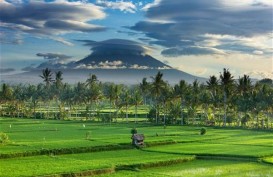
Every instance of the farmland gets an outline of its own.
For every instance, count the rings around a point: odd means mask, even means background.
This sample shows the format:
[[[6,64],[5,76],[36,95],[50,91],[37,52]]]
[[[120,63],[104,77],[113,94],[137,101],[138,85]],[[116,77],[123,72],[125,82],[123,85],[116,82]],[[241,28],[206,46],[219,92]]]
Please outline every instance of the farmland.
[[[90,121],[75,121],[47,120],[7,118],[0,118],[0,132],[6,133],[10,140],[5,144],[0,146],[0,176],[63,176],[67,175],[86,176],[91,176],[99,174],[103,176],[211,176],[219,175],[224,176],[273,176],[272,166],[273,162],[273,133],[268,130],[255,130],[228,128],[220,128],[206,127],[207,133],[204,135],[200,135],[200,127],[196,126],[167,126],[159,125],[155,126],[149,123],[137,123],[131,122],[127,123],[123,122],[108,124]],[[131,146],[130,130],[135,127],[139,133],[144,133],[146,147],[138,149]]]

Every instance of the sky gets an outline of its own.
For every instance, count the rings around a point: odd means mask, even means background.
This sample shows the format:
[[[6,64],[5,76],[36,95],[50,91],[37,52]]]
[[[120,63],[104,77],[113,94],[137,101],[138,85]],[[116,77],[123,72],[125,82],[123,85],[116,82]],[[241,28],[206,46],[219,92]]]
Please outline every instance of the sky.
[[[16,72],[21,72],[23,68],[37,66],[47,60],[57,59],[64,61],[78,61],[91,53],[90,46],[86,45],[86,41],[110,41],[123,39],[137,43],[148,48],[149,55],[175,68],[197,76],[206,77],[219,74],[224,68],[228,68],[236,78],[246,73],[254,78],[273,78],[273,46],[272,42],[273,36],[273,15],[272,0],[151,0],[0,0],[0,70],[2,74],[8,74]]]

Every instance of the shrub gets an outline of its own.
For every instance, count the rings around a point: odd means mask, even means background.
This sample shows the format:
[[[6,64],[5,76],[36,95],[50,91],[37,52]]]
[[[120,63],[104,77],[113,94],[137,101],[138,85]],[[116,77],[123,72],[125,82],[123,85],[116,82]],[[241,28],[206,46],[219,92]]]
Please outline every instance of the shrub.
[[[153,109],[150,109],[148,115],[147,116],[149,121],[151,122],[155,122],[156,113],[156,109],[155,108],[151,108]]]
[[[131,131],[131,133],[132,135],[137,133],[137,129],[136,128],[132,128]]]
[[[206,128],[202,127],[200,130],[200,135],[205,135],[206,133]]]
[[[2,132],[0,132],[0,144],[4,144],[8,142],[9,140],[8,135]]]

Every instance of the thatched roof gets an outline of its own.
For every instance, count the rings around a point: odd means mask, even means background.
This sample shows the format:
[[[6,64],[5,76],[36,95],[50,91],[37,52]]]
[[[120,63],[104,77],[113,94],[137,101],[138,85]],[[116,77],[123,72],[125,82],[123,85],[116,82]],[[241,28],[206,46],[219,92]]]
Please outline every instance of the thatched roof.
[[[132,138],[139,141],[143,141],[144,139],[144,135],[142,134],[134,134]]]

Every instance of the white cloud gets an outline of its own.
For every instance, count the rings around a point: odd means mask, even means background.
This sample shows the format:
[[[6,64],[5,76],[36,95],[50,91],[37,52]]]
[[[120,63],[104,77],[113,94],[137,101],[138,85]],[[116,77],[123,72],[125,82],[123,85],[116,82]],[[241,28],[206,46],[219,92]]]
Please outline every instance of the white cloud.
[[[147,11],[148,9],[152,7],[156,7],[158,5],[160,5],[158,4],[162,1],[160,0],[154,0],[154,2],[146,4],[141,10]]]
[[[123,12],[134,13],[137,11],[137,7],[132,2],[122,1],[123,0],[114,2],[105,0],[97,0],[96,3],[97,4],[102,6],[105,7],[113,9],[119,10]]]

